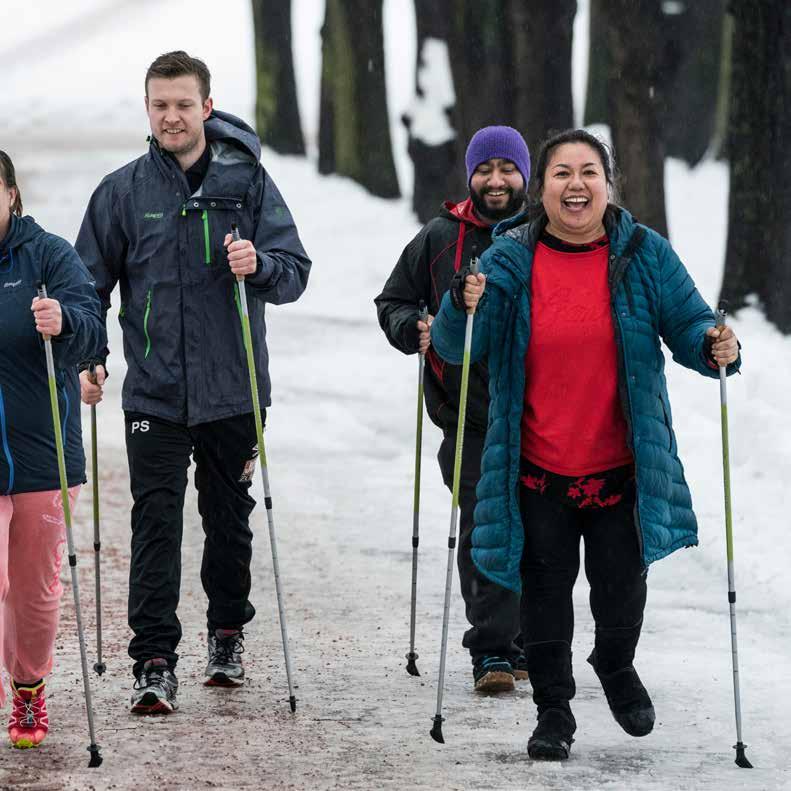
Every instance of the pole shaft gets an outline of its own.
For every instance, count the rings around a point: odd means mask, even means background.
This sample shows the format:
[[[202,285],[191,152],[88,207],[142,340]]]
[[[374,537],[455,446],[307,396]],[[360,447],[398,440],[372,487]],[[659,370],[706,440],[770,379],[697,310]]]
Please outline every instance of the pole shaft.
[[[94,730],[92,698],[88,674],[87,655],[84,637],[79,591],[79,585],[76,566],[77,562],[73,539],[71,514],[59,404],[58,399],[51,336],[43,335],[48,376],[48,382],[62,500],[72,585],[75,603],[75,611],[81,660],[84,690],[91,747],[96,747],[96,742]],[[40,296],[47,298],[46,288],[42,285],[40,289]]]
[[[282,641],[286,667],[287,680],[292,708],[295,696],[293,684],[285,612],[280,577],[273,511],[267,465],[261,409],[259,400],[250,322],[244,276],[237,276],[237,290],[241,311],[243,336],[246,353],[258,446],[259,458],[264,491],[271,550]]]
[[[98,457],[97,420],[96,405],[91,405],[91,436],[93,517],[94,537],[95,595],[96,617],[97,643],[97,664],[102,665],[102,617],[101,594],[100,526],[100,517]]]
[[[437,695],[436,717],[441,718],[445,671],[450,604],[456,537],[461,469],[466,412],[466,406],[468,387],[474,313],[468,313],[465,331],[464,352],[463,356],[455,453],[451,515],[448,544],[448,558],[444,607],[439,677]]]
[[[418,385],[415,462],[413,508],[412,574],[411,581],[410,628],[410,654],[414,654],[415,648],[417,584],[418,560],[419,525],[421,472],[424,384],[425,356],[419,353],[418,374]]]
[[[719,366],[720,386],[721,422],[724,503],[726,534],[726,547],[732,658],[734,703],[737,737],[737,743],[742,744],[742,726],[740,694],[737,629],[735,598],[736,598],[731,493],[729,455],[729,442],[727,396],[727,372],[725,366]]]

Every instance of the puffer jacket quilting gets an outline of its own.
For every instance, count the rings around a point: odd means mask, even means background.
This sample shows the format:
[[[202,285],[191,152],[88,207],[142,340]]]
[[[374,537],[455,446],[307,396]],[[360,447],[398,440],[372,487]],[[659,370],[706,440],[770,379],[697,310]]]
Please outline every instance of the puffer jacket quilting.
[[[704,342],[706,329],[714,325],[714,315],[702,299],[683,265],[665,239],[648,228],[634,255],[624,261],[624,251],[638,226],[628,212],[616,209],[608,226],[613,317],[619,350],[619,383],[636,466],[637,492],[635,519],[645,566],[679,548],[697,544],[697,525],[673,430],[660,339],[664,340],[678,363],[716,379],[718,372],[707,365]],[[518,483],[522,409],[525,382],[524,359],[530,336],[530,281],[534,244],[542,228],[524,223],[524,217],[503,222],[495,231],[495,242],[482,259],[482,270],[487,276],[487,291],[475,318],[471,359],[488,355],[491,403],[475,517],[476,526],[473,538],[473,558],[480,571],[499,585],[515,590],[520,590],[520,565],[524,536],[518,502]],[[432,327],[432,342],[440,356],[455,364],[462,360],[465,316],[446,299]],[[729,375],[739,369],[741,358],[727,368]]]

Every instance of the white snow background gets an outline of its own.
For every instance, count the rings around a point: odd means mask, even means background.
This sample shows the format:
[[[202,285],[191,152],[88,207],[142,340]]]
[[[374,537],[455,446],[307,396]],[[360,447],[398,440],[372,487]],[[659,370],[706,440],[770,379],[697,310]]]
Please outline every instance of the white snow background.
[[[307,291],[297,304],[268,309],[273,397],[267,439],[285,588],[311,600],[327,627],[371,645],[369,658],[328,657],[327,685],[333,662],[362,661],[367,685],[354,689],[313,688],[302,678],[303,705],[315,715],[330,704],[369,724],[358,730],[359,752],[325,755],[327,767],[343,764],[343,788],[790,789],[791,619],[789,484],[791,480],[791,338],[783,337],[752,307],[732,322],[744,348],[742,375],[729,379],[732,484],[744,734],[754,771],[739,770],[733,763],[735,740],[725,554],[718,385],[669,362],[667,370],[677,436],[700,525],[700,547],[676,553],[651,567],[644,633],[636,663],[655,702],[658,720],[652,736],[631,740],[614,724],[594,675],[584,660],[593,638],[584,578],[578,583],[575,647],[577,739],[569,763],[537,766],[526,758],[525,745],[535,719],[528,691],[503,699],[475,698],[461,637],[466,624],[455,578],[444,708],[446,746],[437,745],[427,737],[435,699],[450,498],[434,462],[440,433],[427,421],[424,435],[422,520],[417,643],[421,680],[402,671],[408,642],[416,361],[391,349],[378,327],[373,302],[401,251],[418,229],[407,199],[378,200],[347,179],[317,176],[315,161],[323,2],[293,0],[295,56],[302,121],[310,149],[309,158],[281,157],[266,149],[262,158],[294,214],[313,267]],[[46,228],[74,241],[89,196],[103,175],[145,152],[148,128],[142,100],[144,68],[161,52],[181,47],[205,59],[212,70],[215,105],[252,121],[254,88],[251,9],[249,1],[41,0],[31,3],[3,0],[0,10],[0,146],[14,158],[27,209]],[[726,236],[728,176],[725,164],[707,161],[693,170],[671,159],[665,171],[671,241],[711,305],[718,297]],[[412,2],[385,0],[386,59],[391,126],[401,187],[409,195],[412,169],[399,116],[413,101],[415,47]],[[119,393],[123,367],[118,327],[112,326],[109,395],[99,411],[102,450],[123,453],[123,427]],[[581,1],[575,40],[574,84],[578,115],[585,82],[587,2]],[[259,508],[256,575],[270,575],[263,509]],[[125,769],[112,765],[113,743],[104,739],[106,765],[90,778],[102,788],[102,774],[117,784]],[[259,629],[270,629],[277,660],[276,609],[259,599]],[[298,622],[291,620],[292,651],[298,659],[312,649]],[[118,717],[123,719],[129,678],[121,669],[108,683],[117,685]],[[291,756],[293,787],[326,787],[301,778],[300,756]],[[184,543],[200,544],[199,527],[193,526]],[[311,573],[294,576],[295,554]],[[82,727],[83,711],[75,704],[75,728]],[[395,590],[397,607],[380,607]],[[375,663],[388,656],[378,681]],[[9,764],[9,753],[0,750],[0,766]],[[83,545],[89,547],[87,517]]]

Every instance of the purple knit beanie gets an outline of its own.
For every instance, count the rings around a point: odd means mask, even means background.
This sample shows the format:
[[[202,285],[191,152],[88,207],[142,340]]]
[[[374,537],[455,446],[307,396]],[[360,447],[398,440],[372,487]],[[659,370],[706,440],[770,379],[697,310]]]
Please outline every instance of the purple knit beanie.
[[[525,140],[517,130],[508,126],[488,126],[480,129],[473,135],[466,150],[465,161],[469,186],[472,175],[480,164],[494,158],[500,158],[509,160],[513,162],[523,177],[527,188],[530,177],[530,156]]]

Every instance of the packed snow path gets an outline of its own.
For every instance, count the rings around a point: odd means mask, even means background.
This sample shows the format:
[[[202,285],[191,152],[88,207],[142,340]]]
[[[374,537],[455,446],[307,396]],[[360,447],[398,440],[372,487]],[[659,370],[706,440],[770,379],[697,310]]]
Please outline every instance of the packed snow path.
[[[260,788],[273,789],[662,789],[791,789],[788,761],[791,663],[788,584],[783,576],[789,554],[787,499],[779,483],[791,475],[789,424],[783,415],[791,376],[787,366],[791,347],[751,311],[735,325],[745,348],[744,376],[730,379],[737,583],[744,734],[754,771],[736,769],[722,513],[717,384],[672,368],[668,373],[676,425],[701,525],[701,547],[677,553],[651,568],[646,622],[636,664],[654,700],[658,720],[652,736],[632,740],[613,722],[597,680],[584,660],[593,640],[585,581],[578,582],[575,651],[577,740],[565,764],[535,764],[524,750],[535,720],[528,682],[506,697],[483,698],[473,693],[469,661],[459,644],[466,625],[455,575],[442,747],[428,737],[435,700],[450,499],[433,461],[439,434],[428,422],[425,430],[417,641],[421,678],[406,675],[411,557],[411,499],[416,361],[392,350],[377,327],[372,300],[416,226],[403,203],[377,201],[341,179],[319,179],[310,163],[266,154],[263,159],[289,202],[315,265],[307,293],[299,303],[268,311],[275,406],[270,410],[267,448],[298,700],[297,714],[290,714],[263,506],[255,511],[254,601],[259,613],[247,632],[245,660],[249,682],[240,690],[205,689],[200,682],[205,659],[205,600],[199,580],[202,533],[192,495],[186,508],[181,615],[180,712],[168,718],[138,718],[127,713],[131,681],[126,618],[130,507],[119,393],[123,370],[117,326],[112,329],[109,394],[99,410],[106,675],[92,678],[103,767],[88,770],[87,737],[68,568],[55,671],[48,686],[52,732],[42,749],[21,753],[0,749],[0,789]],[[29,211],[48,228],[74,240],[87,197],[102,176],[143,150],[32,149],[22,139],[2,143],[14,152]],[[672,168],[676,242],[707,298],[713,298],[719,276],[709,240],[721,237],[721,227],[695,227],[694,237],[685,222],[690,194],[723,192],[722,170],[713,166],[694,175]],[[95,648],[90,487],[84,487],[75,520],[91,665]],[[83,423],[87,445],[90,426],[86,409]]]

